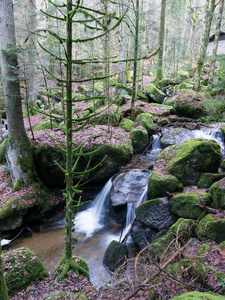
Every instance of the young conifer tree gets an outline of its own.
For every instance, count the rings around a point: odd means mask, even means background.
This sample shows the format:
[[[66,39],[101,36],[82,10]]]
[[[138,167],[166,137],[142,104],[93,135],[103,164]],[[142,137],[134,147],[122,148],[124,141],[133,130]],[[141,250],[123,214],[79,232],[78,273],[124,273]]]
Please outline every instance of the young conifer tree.
[[[44,46],[42,42],[38,42],[41,48],[50,54],[54,58],[62,62],[66,68],[66,78],[64,79],[55,77],[55,79],[65,85],[66,91],[66,118],[65,122],[66,144],[66,149],[61,148],[65,155],[66,159],[66,168],[59,167],[65,172],[66,188],[64,194],[66,200],[65,217],[65,240],[64,255],[55,271],[57,270],[59,266],[63,266],[62,270],[59,277],[64,278],[69,270],[72,269],[89,277],[88,271],[80,265],[74,262],[72,255],[72,247],[73,239],[72,234],[74,230],[74,216],[80,206],[80,199],[74,202],[74,196],[82,192],[79,187],[79,180],[85,179],[85,176],[99,166],[99,164],[91,168],[90,163],[91,157],[98,149],[88,153],[83,153],[83,143],[75,148],[73,147],[73,132],[82,130],[90,119],[96,115],[95,112],[85,117],[79,117],[77,113],[75,120],[73,117],[74,111],[74,103],[77,101],[73,95],[72,84],[75,82],[84,82],[81,80],[73,80],[72,73],[73,64],[84,65],[87,63],[93,63],[93,59],[73,59],[73,47],[78,43],[85,43],[103,37],[115,28],[121,23],[122,18],[117,18],[114,12],[106,15],[108,21],[111,17],[110,28],[104,25],[105,13],[95,9],[84,6],[82,0],[71,1],[73,0],[67,0],[65,4],[60,5],[50,0],[49,3],[56,7],[62,16],[50,15],[46,12],[42,12],[49,17],[56,19],[61,22],[62,26],[65,26],[65,35],[61,37],[58,33],[52,31],[47,29],[43,29],[43,38],[46,32],[55,39],[55,43],[59,43],[63,45],[64,53],[64,57],[60,57],[53,53]],[[73,25],[79,23],[89,27],[96,31],[95,36],[73,39]],[[77,171],[78,162],[82,156],[89,157],[85,170]],[[102,77],[85,79],[88,81],[103,79],[106,77]],[[87,100],[95,100],[96,97],[91,97]],[[83,14],[84,20],[80,19]],[[83,21],[88,19],[88,22]],[[40,31],[38,36],[41,36]],[[76,19],[74,18],[79,15]]]

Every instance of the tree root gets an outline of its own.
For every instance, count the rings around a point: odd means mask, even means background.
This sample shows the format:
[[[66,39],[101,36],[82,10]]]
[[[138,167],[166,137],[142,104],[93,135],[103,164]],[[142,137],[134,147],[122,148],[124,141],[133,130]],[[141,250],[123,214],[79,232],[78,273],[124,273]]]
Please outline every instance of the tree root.
[[[55,279],[56,277],[57,272],[59,271],[60,273],[57,277],[58,280],[63,280],[67,275],[70,270],[72,270],[78,275],[82,274],[88,278],[89,280],[90,278],[90,276],[87,264],[85,260],[80,257],[76,257],[76,256],[70,259],[66,259],[65,257],[63,257],[54,271],[53,274],[52,278]],[[77,261],[76,263],[74,260],[74,259]]]

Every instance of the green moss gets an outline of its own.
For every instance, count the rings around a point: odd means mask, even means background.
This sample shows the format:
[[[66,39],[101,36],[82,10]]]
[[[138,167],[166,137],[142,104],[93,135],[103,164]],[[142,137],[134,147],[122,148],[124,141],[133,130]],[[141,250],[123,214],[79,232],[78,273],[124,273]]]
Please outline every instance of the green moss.
[[[5,161],[5,150],[8,140],[8,138],[6,138],[1,142],[0,147],[0,164],[3,164]]]
[[[137,122],[138,126],[142,126],[147,130],[149,134],[153,134],[154,133],[156,129],[156,125],[154,124],[152,115],[150,114],[144,113],[142,113],[138,115],[135,120]]]
[[[97,92],[102,93],[103,91],[103,82],[102,81],[98,81],[94,83],[94,88]]]
[[[146,88],[146,94],[156,102],[158,103],[162,103],[164,98],[167,95],[161,91],[153,84],[149,84]]]
[[[217,294],[216,294],[208,292],[190,292],[173,298],[170,300],[207,300],[223,300],[224,298],[225,297]]]
[[[196,228],[196,232],[199,237],[204,240],[211,239],[218,243],[225,241],[225,218],[222,218],[216,217],[213,215],[208,214],[201,220]]]
[[[167,192],[174,192],[178,187],[179,183],[176,177],[169,174],[160,174],[156,172],[152,172],[148,180],[148,194],[150,198],[154,198],[161,197],[165,196]]]
[[[52,125],[51,124],[50,120],[48,120],[46,121],[41,123],[37,125],[32,129],[35,131],[40,130],[44,130],[49,129],[56,128],[58,127],[57,124],[56,124],[53,122],[52,121]],[[50,127],[52,126],[52,127],[52,128]]]
[[[212,185],[209,190],[213,201],[212,205],[217,208],[220,208],[225,209],[225,178],[224,178],[220,180],[212,184]]]
[[[132,120],[128,119],[123,119],[120,123],[120,125],[124,130],[128,132],[130,131],[133,126],[134,128],[134,122]]]
[[[199,217],[204,216],[203,211],[200,207],[194,205],[199,204],[203,201],[205,205],[209,205],[211,203],[211,199],[207,193],[197,192],[186,192],[188,193],[183,193],[173,196],[170,200],[170,208],[172,212],[180,217],[194,219],[199,219]]]
[[[146,129],[142,126],[139,126],[135,128],[131,131],[132,140],[132,144],[135,152],[139,153],[145,150],[149,143],[148,133]]]
[[[15,291],[19,291],[27,287],[30,283],[34,281],[43,279],[48,276],[48,272],[38,257],[35,256],[33,252],[26,248],[20,248],[16,250],[11,250],[6,253],[4,253],[3,257],[4,265],[8,266],[6,279],[8,288],[10,292]]]
[[[225,177],[225,173],[220,173],[216,174],[212,173],[203,173],[200,177],[199,181],[198,182],[198,187],[203,188],[209,188],[212,184],[218,180],[223,179],[221,178]]]
[[[123,89],[130,95],[132,95],[132,88],[129,87],[123,84],[119,83],[117,83],[116,86],[118,88]],[[137,97],[147,102],[148,100],[148,98],[143,94],[139,92],[137,93]]]

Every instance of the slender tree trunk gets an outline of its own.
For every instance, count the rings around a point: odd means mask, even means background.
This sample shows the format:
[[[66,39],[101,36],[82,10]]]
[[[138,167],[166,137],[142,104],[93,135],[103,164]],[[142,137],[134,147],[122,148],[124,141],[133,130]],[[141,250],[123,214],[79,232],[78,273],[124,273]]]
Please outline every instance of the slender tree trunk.
[[[165,20],[166,4],[166,0],[162,0],[161,3],[160,23],[159,34],[159,46],[160,48],[158,53],[157,68],[156,81],[158,81],[162,79],[163,77],[163,57],[164,49],[165,31]]]
[[[109,35],[107,32],[104,37],[103,43],[104,53],[104,74],[106,77],[103,82],[104,86],[104,93],[107,98],[107,102],[106,105],[108,103],[110,98],[109,91],[109,84],[110,67],[109,58],[110,54],[109,47],[110,49],[109,42]],[[104,15],[105,13],[104,22],[105,26],[107,27],[108,18],[107,13],[108,15],[108,4],[109,6],[108,0],[102,0],[103,9]]]
[[[215,0],[206,0],[205,7],[204,26],[202,39],[201,44],[200,53],[198,58],[197,63],[195,74],[194,83],[194,90],[198,91],[200,87],[200,82],[202,74],[202,71],[206,55],[207,48],[209,40],[211,26],[212,22],[213,14],[215,7]]]
[[[128,37],[127,35],[128,33],[128,28],[126,22],[123,21],[122,24],[122,46],[120,58],[122,61],[120,67],[119,81],[124,84],[126,84],[126,60],[125,62],[127,55]],[[122,4],[122,15],[123,15],[126,9],[124,6],[126,3],[126,1],[124,0]]]
[[[20,91],[20,86],[18,72],[18,64],[16,50],[16,44],[13,9],[13,0],[1,0],[2,7],[1,14],[1,62],[3,81],[3,86],[9,134],[9,140],[6,157],[9,168],[12,181],[15,187],[20,184],[29,184],[33,182],[35,173],[31,143],[27,136],[24,127]]]
[[[132,95],[131,104],[131,108],[134,107],[135,101],[136,101],[137,93],[137,73],[137,66],[138,50],[138,46],[139,28],[139,0],[136,0],[136,5],[135,18],[136,22],[135,29],[135,38],[134,55],[134,60],[133,77]]]
[[[1,256],[1,244],[0,246],[0,292],[1,300],[7,300],[9,299],[8,296],[6,282],[4,277],[4,273],[3,262]],[[1,8],[1,3],[0,5],[0,10]],[[1,237],[0,240],[1,242]]]
[[[35,34],[31,34],[28,40],[28,58],[27,60],[25,72],[26,72],[25,77],[26,77],[27,93],[28,93],[27,98],[29,103],[34,106],[36,103],[37,96],[36,77],[37,68],[36,67],[36,38]],[[27,7],[28,13],[27,11],[28,23],[28,30],[32,32],[36,31],[36,0],[27,0]]]
[[[219,39],[220,35],[220,31],[222,19],[224,6],[224,0],[220,0],[219,6],[219,10],[218,15],[216,29],[214,40],[214,45],[212,55],[210,68],[209,81],[209,88],[212,88],[213,79],[214,75],[216,59],[217,52]]]

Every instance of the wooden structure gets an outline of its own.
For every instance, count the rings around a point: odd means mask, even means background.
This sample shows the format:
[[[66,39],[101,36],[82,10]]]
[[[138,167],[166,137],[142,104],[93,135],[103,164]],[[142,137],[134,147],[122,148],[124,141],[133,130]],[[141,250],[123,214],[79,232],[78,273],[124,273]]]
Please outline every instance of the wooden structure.
[[[217,55],[225,55],[225,31],[220,31],[220,35],[218,45]],[[212,54],[213,49],[214,45],[214,41],[215,35],[214,33],[209,39],[209,43],[207,49],[207,56],[211,56]]]

